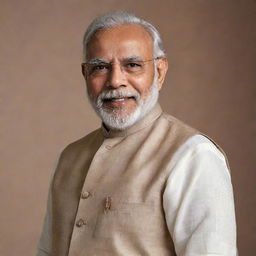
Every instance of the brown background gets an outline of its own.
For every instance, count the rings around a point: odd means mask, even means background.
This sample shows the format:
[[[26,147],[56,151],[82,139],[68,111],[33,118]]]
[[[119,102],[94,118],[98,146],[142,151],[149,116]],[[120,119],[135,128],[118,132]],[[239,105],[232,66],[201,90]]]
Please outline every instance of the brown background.
[[[30,256],[35,255],[36,246],[41,229],[44,213],[49,180],[59,153],[70,142],[84,135],[99,126],[99,121],[87,103],[84,82],[80,73],[81,51],[81,41],[85,28],[94,17],[107,11],[119,9],[127,9],[150,21],[158,27],[163,37],[170,64],[170,68],[166,82],[161,94],[161,103],[165,110],[204,132],[216,140],[226,151],[231,164],[236,205],[238,229],[238,242],[240,255],[255,255],[256,248],[255,197],[255,181],[256,175],[254,171],[255,156],[255,113],[253,109],[255,97],[255,53],[256,35],[255,31],[256,13],[256,2],[252,0],[207,0],[125,1],[109,0],[103,1],[69,0],[0,0],[0,20],[1,38],[0,45],[1,125],[1,163],[0,196],[1,200],[0,221],[0,255],[7,256],[25,255]]]

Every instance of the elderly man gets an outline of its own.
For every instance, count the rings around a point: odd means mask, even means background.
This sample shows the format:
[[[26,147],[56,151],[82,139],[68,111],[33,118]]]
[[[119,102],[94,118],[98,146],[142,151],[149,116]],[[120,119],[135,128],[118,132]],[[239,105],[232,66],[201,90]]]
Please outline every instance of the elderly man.
[[[163,113],[158,102],[158,95],[164,81],[168,66],[159,33],[151,24],[126,12],[116,12],[99,17],[92,22],[84,35],[84,61],[82,70],[86,83],[90,102],[102,121],[102,127],[68,146],[62,153],[50,187],[47,212],[38,250],[38,256],[93,256],[113,256],[117,255],[138,256],[146,255],[159,256],[210,256],[215,255],[236,256],[236,230],[232,186],[225,156],[215,143],[197,131],[171,116]]]

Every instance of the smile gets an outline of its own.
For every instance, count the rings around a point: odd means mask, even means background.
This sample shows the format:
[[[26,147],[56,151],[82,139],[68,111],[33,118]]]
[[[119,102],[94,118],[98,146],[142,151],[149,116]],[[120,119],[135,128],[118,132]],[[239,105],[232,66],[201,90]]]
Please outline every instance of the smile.
[[[112,109],[122,109],[134,104],[136,101],[135,97],[113,97],[111,98],[107,98],[103,99],[103,103],[105,106],[106,107]]]
[[[108,102],[120,102],[131,99],[135,100],[135,97],[120,97],[122,98],[118,97],[120,98],[109,98],[103,99],[103,101]]]

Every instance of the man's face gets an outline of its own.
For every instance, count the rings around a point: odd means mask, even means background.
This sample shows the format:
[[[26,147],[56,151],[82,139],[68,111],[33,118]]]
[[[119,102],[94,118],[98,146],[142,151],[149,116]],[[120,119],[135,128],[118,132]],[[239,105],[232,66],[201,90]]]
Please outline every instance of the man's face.
[[[85,73],[88,94],[91,102],[96,111],[100,116],[105,124],[111,128],[121,129],[131,125],[135,122],[139,120],[142,113],[145,108],[145,104],[155,104],[157,100],[158,92],[162,84],[162,80],[159,84],[158,77],[158,69],[154,62],[153,44],[152,39],[148,32],[140,26],[136,25],[125,25],[97,32],[92,38],[88,44],[86,60],[89,64]],[[124,124],[121,127],[118,123]],[[154,93],[154,99],[151,99]],[[110,122],[114,120],[114,124]]]

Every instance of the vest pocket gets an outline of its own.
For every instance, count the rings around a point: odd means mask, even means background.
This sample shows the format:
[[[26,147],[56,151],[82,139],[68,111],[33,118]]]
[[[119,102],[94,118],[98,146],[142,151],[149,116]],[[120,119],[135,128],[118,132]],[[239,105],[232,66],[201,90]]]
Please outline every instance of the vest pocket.
[[[155,209],[154,204],[146,203],[123,203],[119,202],[118,204],[114,205],[114,204],[108,209],[99,211],[97,218],[95,229],[92,235],[96,238],[110,238],[112,239],[117,236],[120,238],[123,237],[125,238],[130,236],[134,237],[134,235],[140,235],[144,237],[153,238],[159,234],[158,230],[162,227],[163,216]]]

